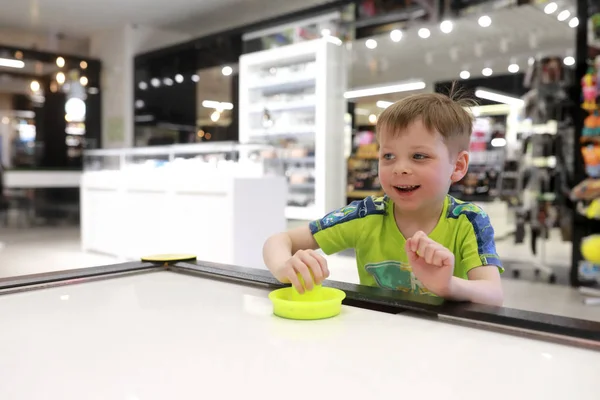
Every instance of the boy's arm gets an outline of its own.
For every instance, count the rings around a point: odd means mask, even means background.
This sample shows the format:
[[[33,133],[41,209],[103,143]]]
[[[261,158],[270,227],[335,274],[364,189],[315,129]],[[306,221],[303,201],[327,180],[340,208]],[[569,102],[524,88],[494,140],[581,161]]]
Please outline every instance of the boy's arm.
[[[263,247],[263,258],[266,266],[275,276],[279,276],[279,269],[284,267],[292,257],[297,258],[293,263],[302,268],[301,264],[314,263],[312,259],[316,259],[320,264],[324,264],[323,271],[327,275],[326,261],[323,257],[312,251],[320,248],[328,255],[354,246],[358,237],[362,231],[359,226],[361,220],[358,207],[359,201],[331,212],[322,218],[311,222],[307,225],[285,232],[279,233],[272,236],[266,241]]]
[[[319,247],[310,230],[308,224],[291,230],[287,232],[281,232],[270,237],[265,243],[263,247],[263,256],[265,264],[269,270],[273,273],[277,267],[281,266],[300,250],[317,250]]]
[[[464,279],[454,276],[451,281],[447,298],[458,301],[467,301],[492,305],[501,306],[503,302],[503,292],[500,274],[503,268],[496,250],[494,230],[488,216],[483,211],[469,218],[465,218],[464,233],[458,263],[455,267],[465,271],[468,279]]]
[[[487,265],[471,269],[468,273],[468,280],[463,279],[455,276],[451,278],[449,293],[445,298],[457,301],[466,301],[489,305],[502,306],[503,302],[503,290],[498,266]]]

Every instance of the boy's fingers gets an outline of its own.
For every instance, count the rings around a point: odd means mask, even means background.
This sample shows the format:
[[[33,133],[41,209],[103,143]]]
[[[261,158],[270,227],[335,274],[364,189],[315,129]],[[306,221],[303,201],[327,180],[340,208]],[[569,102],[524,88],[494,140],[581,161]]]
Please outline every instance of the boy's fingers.
[[[297,272],[301,274],[306,290],[310,290],[309,291],[313,289],[313,280],[309,268],[302,260],[298,259],[294,259],[294,268]],[[298,291],[302,294],[303,292]]]
[[[319,284],[323,277],[323,273],[320,265],[317,259],[312,254],[307,252],[300,255],[301,261],[307,266],[308,266],[311,271],[314,278],[315,283]]]
[[[328,267],[326,259],[321,255],[318,253],[314,251],[311,252],[311,253],[315,259],[316,259],[320,266],[323,274],[323,278],[325,278],[329,277],[330,273]]]

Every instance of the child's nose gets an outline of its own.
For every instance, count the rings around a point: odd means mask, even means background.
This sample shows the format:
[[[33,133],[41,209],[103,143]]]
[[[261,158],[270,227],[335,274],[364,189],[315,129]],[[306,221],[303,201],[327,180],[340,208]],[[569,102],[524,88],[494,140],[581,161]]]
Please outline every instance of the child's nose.
[[[395,175],[406,174],[411,174],[412,172],[408,163],[409,162],[399,160],[395,163],[393,171]]]

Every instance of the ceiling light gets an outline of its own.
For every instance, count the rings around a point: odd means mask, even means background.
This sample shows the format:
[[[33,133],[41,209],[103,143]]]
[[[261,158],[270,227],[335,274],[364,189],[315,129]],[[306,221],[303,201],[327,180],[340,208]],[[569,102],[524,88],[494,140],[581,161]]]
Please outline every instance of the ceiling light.
[[[155,87],[159,87],[160,85],[160,80],[157,78],[152,78],[151,83],[152,86]]]
[[[19,60],[3,58],[0,58],[0,67],[19,68],[24,68],[25,65],[23,61]]]
[[[178,83],[182,83],[184,79],[182,75],[181,74],[177,74],[175,77],[175,81]]]
[[[558,14],[557,19],[560,21],[564,21],[570,17],[570,12],[567,10],[563,10]]]
[[[82,86],[87,86],[88,82],[88,78],[85,76],[81,76],[79,81]]]
[[[403,35],[402,31],[398,29],[396,29],[390,32],[390,37],[392,41],[397,42],[398,42],[402,39]]]
[[[373,39],[369,39],[365,41],[365,46],[370,49],[375,49],[377,46],[377,41]]]
[[[446,20],[440,23],[440,29],[443,33],[447,33],[445,34],[452,32],[453,28],[453,24],[452,21]]]
[[[485,68],[482,70],[482,74],[487,77],[491,76],[493,74],[493,70],[490,68]]]
[[[544,8],[544,12],[547,14],[551,14],[555,12],[558,8],[558,5],[554,2],[550,2],[552,3],[548,3]]]
[[[475,96],[484,99],[510,105],[518,106],[522,106],[525,102],[523,100],[518,98],[498,93],[483,89],[477,89],[475,92]]]
[[[574,65],[575,64],[575,60],[574,57],[570,56],[566,57],[565,57],[563,61],[565,65],[570,66]]]
[[[426,28],[420,28],[418,32],[419,37],[423,38],[424,39],[429,38],[431,34],[430,30]]]
[[[463,79],[469,79],[470,77],[470,72],[466,70],[464,70],[460,72],[460,78]]]
[[[486,15],[482,16],[478,19],[478,22],[481,27],[488,27],[491,25],[491,21],[492,22],[490,17]]]
[[[344,97],[348,99],[380,95],[394,93],[418,90],[424,89],[426,86],[425,82],[421,81],[416,81],[414,82],[409,82],[401,83],[394,85],[380,86],[361,89],[352,90],[344,93]]]
[[[82,69],[86,69],[88,65],[86,61],[81,61],[80,64],[80,68]]]
[[[579,21],[577,17],[573,17],[569,22],[569,26],[572,28],[574,28],[578,26],[579,25]]]
[[[174,85],[173,84],[173,80],[170,78],[165,78],[163,81],[165,85],[170,86]]]
[[[38,81],[34,80],[30,83],[30,89],[34,92],[36,92],[40,90],[40,85]]]
[[[64,84],[66,80],[65,74],[62,72],[58,72],[56,75],[56,81],[60,84]]]
[[[508,66],[508,71],[511,73],[517,73],[519,70],[520,69],[518,64],[513,63]]]
[[[220,112],[216,111],[214,111],[211,115],[210,117],[213,122],[217,122],[220,118],[221,115]]]
[[[65,61],[63,57],[58,57],[56,60],[56,65],[60,68],[64,67],[65,65]]]
[[[147,88],[147,83],[143,81],[139,83],[138,86],[141,90],[146,90]]]
[[[140,109],[144,107],[145,105],[144,101],[142,100],[136,100],[135,103],[135,107],[138,109]]]
[[[505,138],[495,138],[491,140],[491,146],[494,147],[502,147],[506,146],[507,142]]]
[[[199,75],[195,74],[191,76],[191,78],[193,82],[198,82],[200,79]]]
[[[230,76],[233,72],[233,71],[232,67],[228,66],[226,66],[222,68],[222,74],[225,76]]]
[[[377,121],[377,116],[374,114],[370,114],[368,118],[368,119],[371,124],[375,124]]]
[[[206,108],[211,108],[219,110],[232,110],[234,106],[233,105],[232,103],[226,102],[221,102],[209,100],[205,100],[202,102],[202,106]]]
[[[380,108],[385,109],[394,104],[393,102],[385,101],[384,101],[381,100],[376,102],[376,106]]]

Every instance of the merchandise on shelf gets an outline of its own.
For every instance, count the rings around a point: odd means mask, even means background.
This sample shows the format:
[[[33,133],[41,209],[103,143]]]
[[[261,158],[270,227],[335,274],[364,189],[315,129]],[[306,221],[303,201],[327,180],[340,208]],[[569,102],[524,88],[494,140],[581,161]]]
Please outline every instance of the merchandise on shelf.
[[[595,111],[585,118],[584,123],[584,127],[582,133],[582,135],[587,137],[600,136],[600,115],[598,110],[593,110]]]
[[[279,173],[288,179],[288,205],[285,216],[290,219],[312,219],[321,217],[331,210],[340,207],[345,203],[343,190],[344,184],[343,148],[338,145],[343,142],[345,99],[337,94],[345,85],[344,76],[332,67],[338,64],[343,49],[323,38],[243,55],[240,59],[240,124],[239,139],[241,143],[268,143],[276,148],[273,155],[279,164]]]

